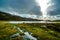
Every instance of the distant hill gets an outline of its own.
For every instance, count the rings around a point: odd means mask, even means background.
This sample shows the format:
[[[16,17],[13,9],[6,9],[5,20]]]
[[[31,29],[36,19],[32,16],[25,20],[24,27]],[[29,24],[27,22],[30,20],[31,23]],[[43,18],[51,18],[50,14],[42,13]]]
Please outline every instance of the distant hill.
[[[26,18],[14,15],[8,14],[10,13],[0,12],[0,21],[38,21],[40,20],[30,18]]]

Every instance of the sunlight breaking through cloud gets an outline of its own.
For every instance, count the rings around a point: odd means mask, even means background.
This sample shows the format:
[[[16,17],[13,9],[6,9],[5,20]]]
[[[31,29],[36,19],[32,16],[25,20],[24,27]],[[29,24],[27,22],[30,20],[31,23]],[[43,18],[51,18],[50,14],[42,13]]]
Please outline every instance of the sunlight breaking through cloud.
[[[42,19],[46,19],[47,17],[47,9],[50,5],[51,6],[50,0],[36,0],[36,3],[39,4],[37,5],[41,7],[42,17]]]

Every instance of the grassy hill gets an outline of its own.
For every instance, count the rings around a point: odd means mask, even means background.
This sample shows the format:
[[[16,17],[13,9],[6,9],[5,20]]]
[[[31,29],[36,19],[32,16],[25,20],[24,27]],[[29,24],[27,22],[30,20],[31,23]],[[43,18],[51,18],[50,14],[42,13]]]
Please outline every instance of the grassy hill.
[[[0,21],[39,21],[37,19],[27,18],[22,17],[14,15],[8,14],[10,13],[0,12]]]

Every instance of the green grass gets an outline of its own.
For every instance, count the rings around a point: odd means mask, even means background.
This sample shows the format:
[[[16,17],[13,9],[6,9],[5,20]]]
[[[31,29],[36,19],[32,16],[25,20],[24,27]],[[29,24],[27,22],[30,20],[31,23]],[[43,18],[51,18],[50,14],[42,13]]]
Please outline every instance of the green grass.
[[[54,30],[54,29],[53,26],[55,26],[60,27],[60,24],[49,24],[46,26],[50,26],[53,25],[51,28],[53,28],[53,29],[48,28],[46,27],[47,28],[42,28],[41,25],[45,25],[47,24],[43,24],[35,23],[36,24],[29,23],[31,24],[26,23],[16,24],[11,24],[7,23],[9,24],[5,23],[0,23],[0,40],[9,40],[9,37],[13,34],[17,33],[18,32],[16,28],[15,30],[13,27],[14,25],[18,27],[19,27],[25,31],[27,31],[33,33],[32,35],[35,37],[39,40],[60,40],[60,32]]]
[[[41,25],[36,24],[35,26],[34,24],[29,24],[27,25],[27,24],[19,24],[17,25],[18,27],[26,29],[27,31],[32,32],[34,36],[38,38],[38,40],[42,39],[41,40],[60,40],[59,36],[60,37],[60,33],[47,28],[42,28],[40,27],[42,24]],[[51,25],[51,24],[48,24]],[[37,25],[38,25],[38,26]],[[52,31],[53,31],[53,32]]]
[[[17,30],[13,28],[13,25],[9,24],[1,23],[0,26],[0,40],[9,40],[11,35],[17,32]]]

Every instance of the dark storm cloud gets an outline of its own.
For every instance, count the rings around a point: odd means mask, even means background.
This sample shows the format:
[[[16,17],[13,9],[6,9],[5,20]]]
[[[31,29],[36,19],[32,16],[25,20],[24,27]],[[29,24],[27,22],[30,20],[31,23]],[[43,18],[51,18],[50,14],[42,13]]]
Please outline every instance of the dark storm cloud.
[[[54,4],[48,8],[48,14],[52,15],[56,15],[54,16],[59,15],[60,15],[60,0],[51,0],[51,4]]]
[[[40,10],[41,8],[38,6],[33,6],[35,7],[31,10],[30,11],[31,14],[35,13],[36,15],[41,16],[42,14]]]
[[[17,12],[21,14],[32,14],[41,15],[40,8],[36,5],[35,0],[0,0],[0,11],[7,11],[5,12],[9,11],[8,12],[14,11]],[[31,10],[32,10],[32,11],[31,12]]]

